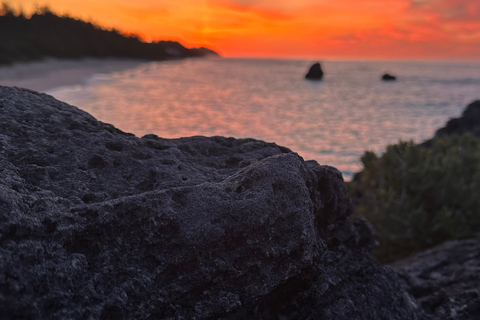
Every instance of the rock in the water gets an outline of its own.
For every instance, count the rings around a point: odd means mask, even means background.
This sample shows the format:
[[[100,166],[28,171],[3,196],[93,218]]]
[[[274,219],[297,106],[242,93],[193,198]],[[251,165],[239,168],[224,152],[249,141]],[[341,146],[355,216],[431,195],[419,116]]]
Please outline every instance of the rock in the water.
[[[451,241],[421,253],[415,254],[404,260],[399,261],[392,265],[397,271],[403,280],[407,289],[421,304],[425,311],[436,319],[463,320],[475,320],[480,319],[480,237],[472,239]]]
[[[6,319],[338,319],[418,319],[421,312],[414,300],[401,288],[397,277],[391,269],[380,266],[368,253],[373,244],[371,229],[367,221],[349,218],[351,207],[341,175],[336,169],[303,159],[288,149],[253,139],[214,138],[196,137],[169,140],[150,135],[138,138],[99,121],[81,110],[58,101],[47,95],[21,89],[0,87],[0,317]]]
[[[316,63],[312,65],[305,77],[306,79],[313,80],[320,80],[322,79],[324,74],[322,69],[320,63]]]
[[[395,81],[396,79],[396,77],[387,73],[382,75],[382,80],[385,81]]]

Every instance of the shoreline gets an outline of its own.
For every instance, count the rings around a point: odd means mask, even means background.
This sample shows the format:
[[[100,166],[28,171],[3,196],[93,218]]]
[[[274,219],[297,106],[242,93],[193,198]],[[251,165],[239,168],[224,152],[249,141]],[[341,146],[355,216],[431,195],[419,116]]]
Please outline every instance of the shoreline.
[[[46,92],[62,86],[79,85],[83,84],[95,74],[109,73],[133,68],[142,64],[150,62],[149,60],[133,59],[107,58],[62,59],[53,58],[49,58],[44,60],[25,63],[16,63],[12,65],[4,66],[0,66],[0,85],[25,88],[40,92]]]

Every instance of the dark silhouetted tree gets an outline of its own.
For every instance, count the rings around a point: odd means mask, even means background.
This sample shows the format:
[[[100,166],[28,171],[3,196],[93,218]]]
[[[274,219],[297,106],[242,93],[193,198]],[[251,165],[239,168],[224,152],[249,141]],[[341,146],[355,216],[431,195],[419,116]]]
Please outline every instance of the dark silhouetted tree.
[[[65,16],[58,16],[47,7],[41,7],[28,19],[22,12],[16,13],[9,5],[4,3],[0,11],[0,64],[6,64],[16,62],[35,60],[46,57],[67,58],[101,57],[136,58],[142,59],[157,60],[202,56],[215,53],[205,48],[195,49],[188,49],[179,43],[170,41],[162,41],[150,43],[143,42],[135,35],[126,36],[115,30],[105,30],[91,23]]]

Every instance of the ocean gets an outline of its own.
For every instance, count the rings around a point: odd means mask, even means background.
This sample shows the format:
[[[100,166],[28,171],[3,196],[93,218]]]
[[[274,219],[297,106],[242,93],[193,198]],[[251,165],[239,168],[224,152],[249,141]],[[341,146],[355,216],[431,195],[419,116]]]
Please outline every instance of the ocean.
[[[325,74],[323,81],[310,81],[303,78],[315,60],[254,59],[213,58],[209,59],[190,59],[174,61],[148,62],[133,68],[111,73],[95,74],[85,84],[55,88],[47,92],[56,98],[83,109],[102,121],[110,123],[122,130],[140,136],[150,133],[166,138],[174,138],[198,135],[243,138],[255,138],[285,146],[298,153],[306,160],[315,159],[318,163],[338,167],[347,181],[361,168],[360,157],[367,149],[380,154],[390,144],[403,140],[418,142],[428,139],[450,118],[460,116],[466,105],[476,99],[480,99],[480,62],[410,61],[320,61]],[[397,76],[397,82],[381,82],[381,75],[386,72]]]

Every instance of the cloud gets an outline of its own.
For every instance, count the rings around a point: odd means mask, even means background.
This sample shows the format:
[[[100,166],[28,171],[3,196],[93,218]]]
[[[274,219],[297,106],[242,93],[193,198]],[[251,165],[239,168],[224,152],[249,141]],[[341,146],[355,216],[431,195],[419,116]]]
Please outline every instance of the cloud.
[[[480,1],[464,0],[410,0],[412,10],[421,13],[436,14],[440,21],[480,21]]]
[[[413,32],[418,29],[429,29],[432,35],[439,37],[443,36],[445,40],[458,45],[467,44],[478,44],[480,41],[480,2],[468,0],[411,0],[411,5],[402,25],[403,29]]]
[[[187,45],[210,45],[229,55],[245,55],[258,53],[264,56],[281,54],[298,56],[335,55],[343,56],[347,53],[360,55],[424,57],[435,56],[480,57],[480,0],[294,0],[140,0],[41,0],[46,4],[51,5],[52,9],[95,21],[106,27],[115,27],[127,32],[136,32],[148,40],[173,39],[181,41]],[[20,3],[27,8],[27,2],[32,8],[37,0],[9,0],[18,7]]]
[[[480,2],[461,0],[369,0],[359,1],[347,0],[329,1],[325,0],[307,1],[285,1],[215,0],[215,2],[243,16],[241,33],[230,33],[238,37],[238,41],[244,44],[248,41],[252,51],[263,49],[262,54],[268,51],[268,46],[288,54],[292,54],[292,48],[296,46],[298,57],[302,49],[308,55],[337,54],[341,56],[352,54],[393,57],[439,57],[452,55],[472,57],[479,53],[480,42]],[[235,39],[231,38],[225,46],[239,50],[239,46],[234,45]],[[223,39],[230,38],[223,32]],[[244,52],[248,51],[248,47],[243,46]],[[280,49],[283,41],[284,49]]]
[[[289,19],[293,17],[292,12],[285,6],[280,3],[276,2],[267,1],[241,0],[208,0],[210,1],[205,1],[210,7],[215,8],[226,10],[234,15],[238,13],[241,14],[248,14],[253,15],[274,21],[275,20],[280,20]]]

